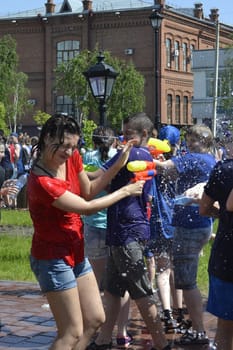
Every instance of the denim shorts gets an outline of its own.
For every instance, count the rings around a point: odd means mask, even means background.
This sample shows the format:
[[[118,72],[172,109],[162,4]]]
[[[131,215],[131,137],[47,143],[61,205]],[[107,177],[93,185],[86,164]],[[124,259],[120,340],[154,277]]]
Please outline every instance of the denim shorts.
[[[174,234],[173,245],[173,255],[174,273],[175,287],[178,289],[183,289],[187,290],[196,288],[197,286],[196,282],[197,278],[197,274],[199,258],[200,253],[203,247],[208,241],[211,235],[212,231],[212,226],[209,227],[193,229],[184,228],[180,227],[176,227]]]
[[[77,278],[87,274],[91,272],[92,268],[87,258],[85,258],[82,262],[78,264],[73,268],[65,263],[63,259],[59,259],[41,260],[37,259],[30,255],[30,260],[31,268],[35,275],[39,283],[42,292],[44,293],[54,291],[60,291],[73,288],[77,286]]]
[[[233,283],[224,281],[212,275],[209,275],[209,293],[207,305],[207,311],[219,318],[226,320],[230,320],[233,321]]]
[[[110,254],[107,261],[107,267],[105,277],[104,286],[106,290],[110,293],[114,295],[123,297],[127,289],[132,299],[138,299],[146,296],[153,295],[153,290],[152,290],[150,281],[149,281],[147,269],[145,265],[144,252],[145,246],[136,241],[132,242],[125,246],[112,246],[110,249]]]
[[[84,227],[85,250],[85,256],[89,257],[91,259],[95,260],[103,258],[107,258],[108,254],[108,248],[105,243],[106,235],[106,229],[94,227],[87,224],[85,224]]]

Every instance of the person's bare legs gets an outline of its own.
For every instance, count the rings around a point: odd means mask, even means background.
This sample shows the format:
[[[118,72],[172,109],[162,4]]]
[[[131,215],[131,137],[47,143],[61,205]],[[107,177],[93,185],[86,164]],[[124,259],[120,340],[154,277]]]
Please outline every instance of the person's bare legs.
[[[121,305],[119,315],[117,321],[117,334],[121,336],[127,336],[127,327],[129,318],[130,306],[130,297],[128,293],[129,292],[126,292],[124,297],[121,298]],[[89,258],[89,260],[91,264],[98,284],[100,290],[103,278],[106,265],[106,257],[102,257],[104,258],[97,259],[93,259]]]
[[[146,258],[146,262],[148,273],[148,277],[150,281],[152,288],[153,289],[154,289],[155,275],[155,259],[153,255],[152,257],[148,257]]]
[[[85,275],[78,278],[78,289],[81,308],[82,312],[84,329],[83,334],[76,346],[73,350],[85,350],[91,339],[94,336],[96,332],[105,321],[105,314],[97,282],[95,276],[93,272]]]
[[[105,304],[105,312],[106,318],[105,322],[102,326],[100,331],[95,341],[97,345],[105,344],[109,344],[112,340],[112,336],[113,330],[117,320],[117,318],[119,314],[121,306],[121,297],[115,296],[111,294],[105,290],[104,292]]]
[[[165,337],[165,335],[163,331],[162,324],[159,317],[153,296],[149,297],[148,296],[135,300],[143,319],[146,325],[148,330],[152,337],[154,348],[155,346],[156,350],[160,350],[164,348],[168,343]]]
[[[93,259],[89,257],[89,261],[92,266],[96,279],[100,289],[101,289],[102,286],[101,286],[104,273],[106,265],[106,257],[101,258],[97,259]]]
[[[156,280],[159,291],[159,295],[162,303],[163,310],[171,310],[171,299],[170,278],[170,271],[171,273],[170,266],[170,258],[167,256],[160,256],[156,258]]]
[[[99,293],[98,286],[93,272],[90,273],[78,278],[78,287],[77,287],[59,292],[52,292],[46,293],[46,296],[55,320],[57,328],[57,336],[54,342],[50,348],[50,350],[85,350],[87,345],[92,337],[105,319],[104,311]]]
[[[174,278],[174,274],[173,270],[171,270],[170,275],[170,284],[172,300],[173,304],[173,308],[178,310],[183,308],[183,290],[181,289],[176,289],[175,287]]]
[[[196,289],[184,290],[183,289],[183,294],[185,303],[187,307],[189,314],[190,317],[192,321],[192,325],[193,329],[199,332],[200,332],[204,331],[203,316],[203,306],[201,294],[198,288],[194,288]]]
[[[226,320],[218,318],[217,325],[217,329],[215,337],[215,342],[217,345],[217,349],[224,350],[232,350],[233,348],[233,321],[229,320]]]
[[[117,320],[117,336],[121,336],[126,337],[127,335],[127,329],[129,317],[130,309],[130,297],[128,292],[126,290],[124,297],[122,297],[120,301],[121,302],[120,311]]]
[[[160,350],[164,348],[168,343],[165,337],[160,319],[157,314],[157,310],[153,296],[149,297],[145,297],[135,300],[136,304],[137,305],[145,323],[152,337],[154,345],[156,350]],[[106,321],[102,326],[100,332],[97,337],[95,341],[96,345],[108,344],[112,341],[112,334],[116,320],[120,310],[121,304],[120,297],[117,297],[105,291],[105,297],[106,305],[105,309],[106,313]]]
[[[57,329],[57,336],[52,345],[49,349],[52,350],[73,349],[73,347],[82,335],[83,331],[83,323],[81,309],[78,294],[77,288],[73,288],[63,291],[46,293],[46,296],[56,323]]]
[[[173,315],[176,320],[179,326],[179,324],[181,324],[185,317],[184,315],[183,302],[183,290],[181,289],[177,289],[175,288],[174,277],[174,273],[173,269],[171,269],[170,278],[170,286],[172,299],[172,303]]]

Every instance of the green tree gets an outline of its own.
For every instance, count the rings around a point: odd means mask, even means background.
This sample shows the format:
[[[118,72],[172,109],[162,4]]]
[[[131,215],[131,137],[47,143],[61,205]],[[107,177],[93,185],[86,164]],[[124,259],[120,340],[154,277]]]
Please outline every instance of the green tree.
[[[7,134],[9,133],[9,129],[7,127],[5,120],[5,108],[3,103],[1,101],[0,104],[0,129],[4,131],[4,134],[8,135]]]
[[[91,149],[93,148],[92,137],[94,129],[98,128],[97,127],[96,123],[92,120],[84,119],[82,125],[82,135],[85,141],[85,148],[87,149]]]
[[[27,82],[28,78],[26,74],[18,71],[18,58],[16,50],[16,41],[9,35],[7,35],[2,37],[0,41],[0,100],[3,104],[5,109],[5,121],[9,128],[15,131],[17,124],[20,120],[23,115],[31,108],[27,101],[29,95],[29,91],[26,87]]]
[[[45,122],[51,117],[51,115],[44,112],[40,110],[38,110],[33,117],[34,121],[35,121],[38,127],[42,127]]]
[[[111,56],[110,52],[104,50],[103,54],[105,58],[104,61],[115,69],[119,74],[116,80],[111,98],[107,102],[107,119],[110,125],[114,128],[121,129],[122,119],[126,116],[132,113],[143,110],[145,105],[144,84],[144,76],[137,71],[132,63],[127,63],[123,60]],[[93,52],[86,50],[83,51],[69,62],[60,64],[55,71],[56,73],[56,88],[66,95],[70,96],[74,103],[76,111],[78,111],[80,120],[83,120],[93,112],[98,116],[98,105],[95,101],[88,86],[87,82],[83,74],[90,66],[96,64],[99,52],[96,48]]]
[[[68,96],[72,99],[76,113],[79,117],[80,120],[89,113],[89,109],[93,109],[95,104],[93,98],[92,100],[88,90],[86,80],[83,73],[91,63],[90,51],[84,49],[81,53],[68,62],[64,62],[58,65],[59,66],[55,69],[56,77],[56,89],[62,92],[63,94]]]
[[[13,74],[16,70],[18,63],[18,59],[16,51],[16,43],[14,39],[9,35],[5,35],[0,41],[0,101],[6,106],[8,92],[11,88],[11,83]]]
[[[226,67],[223,72],[221,78],[221,94],[222,96],[221,103],[228,116],[232,116],[233,112],[233,57],[228,59],[224,62],[225,67]],[[231,50],[233,54],[233,49],[228,49]]]

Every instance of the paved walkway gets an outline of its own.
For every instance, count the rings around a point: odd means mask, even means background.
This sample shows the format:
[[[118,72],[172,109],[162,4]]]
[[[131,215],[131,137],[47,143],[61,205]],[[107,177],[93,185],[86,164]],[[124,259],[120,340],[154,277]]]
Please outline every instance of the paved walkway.
[[[47,300],[41,294],[37,284],[31,283],[21,283],[4,281],[0,281],[0,316],[1,320],[0,341],[0,350],[14,349],[17,350],[47,350],[56,334],[56,328],[53,318],[49,309],[43,307]],[[138,350],[149,350],[151,347],[150,336],[147,331],[134,303],[132,301],[131,314],[129,325],[129,329],[134,338],[134,343],[127,349]],[[210,338],[213,339],[216,327],[216,319],[211,315],[205,312],[204,316],[205,322],[206,330]],[[209,349],[208,347],[194,346],[186,346],[186,349],[191,350]],[[173,340],[180,335],[167,335],[168,339]],[[181,350],[183,348],[177,347],[173,349]],[[113,350],[117,349],[116,345]]]

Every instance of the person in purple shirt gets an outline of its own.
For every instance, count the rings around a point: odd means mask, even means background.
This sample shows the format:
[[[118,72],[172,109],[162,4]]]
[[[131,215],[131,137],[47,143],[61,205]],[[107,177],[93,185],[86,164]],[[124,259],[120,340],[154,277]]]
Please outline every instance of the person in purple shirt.
[[[150,227],[147,212],[148,195],[152,184],[152,179],[145,182],[142,195],[138,198],[130,196],[128,200],[121,200],[117,205],[113,205],[108,209],[107,234],[106,242],[110,250],[105,277],[104,291],[106,310],[106,320],[102,327],[95,341],[88,346],[88,350],[102,350],[111,349],[112,345],[112,337],[113,329],[120,311],[120,298],[128,291],[131,297],[135,302],[152,337],[154,350],[169,350],[170,348],[163,332],[161,321],[159,317],[153,292],[146,268],[144,257],[145,242],[150,238]],[[131,150],[128,161],[143,160],[154,162],[147,147],[147,143],[154,127],[152,122],[148,116],[144,113],[137,113],[125,119],[123,123],[124,140],[137,139],[137,144]],[[134,174],[127,170],[126,165],[119,172],[112,181],[110,185],[110,191],[112,192],[133,180]],[[119,155],[118,154],[97,171],[105,171],[115,162]]]

